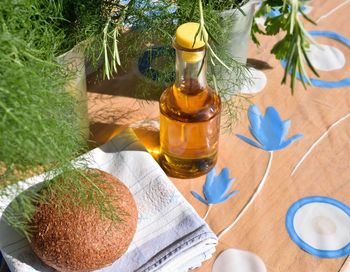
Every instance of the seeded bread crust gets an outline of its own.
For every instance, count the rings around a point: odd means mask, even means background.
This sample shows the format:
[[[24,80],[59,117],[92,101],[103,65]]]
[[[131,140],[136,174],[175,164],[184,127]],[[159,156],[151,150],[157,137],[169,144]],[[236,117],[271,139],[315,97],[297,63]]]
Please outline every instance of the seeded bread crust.
[[[115,177],[105,172],[95,169],[89,171],[97,171],[103,179],[114,186],[105,191],[111,196],[121,218],[121,222],[117,222],[101,217],[98,211],[94,209],[87,210],[76,205],[68,204],[64,209],[64,213],[58,210],[54,199],[49,203],[41,204],[34,215],[31,223],[35,230],[30,242],[33,250],[40,259],[48,265],[59,271],[66,272],[80,272],[91,271],[102,268],[111,264],[124,254],[131,242],[136,231],[138,214],[136,204],[128,188]]]

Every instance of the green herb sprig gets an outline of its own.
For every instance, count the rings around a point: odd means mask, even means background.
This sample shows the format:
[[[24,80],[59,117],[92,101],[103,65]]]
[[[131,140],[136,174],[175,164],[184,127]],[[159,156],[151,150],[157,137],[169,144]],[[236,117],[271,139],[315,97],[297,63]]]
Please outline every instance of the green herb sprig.
[[[69,198],[80,205],[98,207],[102,215],[114,219],[118,219],[118,214],[108,202],[105,194],[101,193],[100,183],[92,178],[90,182],[82,182],[81,175],[82,171],[71,166],[71,161],[82,153],[86,151],[86,140],[81,130],[81,122],[78,111],[79,101],[66,90],[67,85],[74,76],[76,71],[60,64],[57,57],[73,47],[64,47],[67,42],[67,31],[61,25],[68,20],[63,15],[64,1],[38,0],[21,0],[17,1],[3,0],[0,6],[0,160],[0,200],[8,195],[8,185],[14,184],[13,190],[21,191],[18,181],[45,172],[57,172],[64,176],[65,183],[57,183],[51,180],[52,176],[46,176],[45,182],[52,192],[60,196],[62,200]],[[35,190],[20,195],[5,212],[3,218],[12,226],[26,237],[30,237],[30,229],[28,223],[38,203],[46,199]],[[76,191],[72,192],[70,184],[74,184]],[[95,196],[89,198],[83,196]]]
[[[279,16],[266,18],[265,24],[265,30],[260,29],[255,21],[252,28],[252,37],[254,42],[259,44],[256,34],[270,35],[273,36],[283,31],[285,35],[282,39],[275,44],[271,51],[275,55],[277,59],[286,61],[286,66],[282,80],[282,84],[286,84],[287,82],[288,75],[291,74],[290,86],[292,95],[296,87],[296,80],[298,75],[305,89],[307,88],[307,84],[312,85],[307,71],[306,66],[310,68],[313,74],[319,76],[317,72],[314,68],[307,55],[307,50],[311,43],[316,43],[304,27],[301,17],[314,24],[316,24],[313,20],[304,13],[301,7],[305,2],[296,0],[268,0],[263,2],[255,17],[259,17],[264,15],[273,9],[277,9],[280,13]]]

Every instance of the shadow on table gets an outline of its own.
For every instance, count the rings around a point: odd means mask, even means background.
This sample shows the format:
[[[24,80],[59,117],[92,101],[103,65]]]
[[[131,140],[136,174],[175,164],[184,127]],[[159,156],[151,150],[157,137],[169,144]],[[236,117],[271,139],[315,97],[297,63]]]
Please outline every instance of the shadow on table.
[[[247,64],[250,66],[259,70],[269,70],[274,68],[268,63],[264,61],[256,59],[250,58],[247,59]]]
[[[120,69],[113,79],[107,80],[103,79],[100,71],[90,74],[87,78],[87,91],[90,92],[102,94],[106,94],[116,96],[120,96],[133,98],[150,101],[159,101],[160,96],[166,87],[155,82],[149,79],[144,76],[139,72],[136,64],[131,64],[129,68],[125,70]]]

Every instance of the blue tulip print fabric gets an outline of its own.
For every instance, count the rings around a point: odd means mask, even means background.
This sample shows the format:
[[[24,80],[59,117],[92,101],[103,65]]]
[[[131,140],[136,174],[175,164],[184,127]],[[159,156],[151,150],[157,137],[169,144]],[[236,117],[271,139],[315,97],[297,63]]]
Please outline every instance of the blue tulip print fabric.
[[[238,138],[255,147],[269,152],[269,158],[265,172],[257,187],[247,202],[229,225],[218,234],[219,239],[231,230],[245,213],[259,195],[265,184],[270,171],[273,157],[273,152],[285,148],[303,136],[299,133],[290,137],[287,136],[291,124],[291,120],[282,120],[282,119],[277,111],[274,107],[268,107],[266,110],[264,115],[262,115],[257,105],[251,105],[248,110],[248,116],[250,124],[249,130],[255,141],[243,135],[237,135]],[[203,188],[205,198],[203,198],[195,192],[191,193],[199,200],[208,205],[219,203],[224,201],[237,192],[235,191],[228,193],[230,185],[233,181],[229,178],[228,169],[224,168],[219,176],[215,177],[215,170],[209,173]],[[209,208],[204,218],[206,218],[210,210]]]
[[[224,167],[218,176],[216,176],[216,171],[215,167],[207,174],[203,189],[204,198],[197,193],[192,190],[192,195],[200,201],[207,205],[215,204],[223,202],[227,200],[237,193],[239,192],[236,190],[229,192],[235,180],[234,178],[229,178],[229,169]]]
[[[288,131],[291,125],[291,120],[282,120],[277,110],[273,107],[268,107],[265,112],[265,115],[262,115],[257,105],[251,105],[248,110],[248,116],[250,124],[249,130],[255,141],[243,135],[238,134],[237,137],[249,144],[255,147],[262,149],[266,151],[273,151],[282,149],[286,147],[295,141],[301,138],[302,134],[299,133],[289,138],[287,137]]]

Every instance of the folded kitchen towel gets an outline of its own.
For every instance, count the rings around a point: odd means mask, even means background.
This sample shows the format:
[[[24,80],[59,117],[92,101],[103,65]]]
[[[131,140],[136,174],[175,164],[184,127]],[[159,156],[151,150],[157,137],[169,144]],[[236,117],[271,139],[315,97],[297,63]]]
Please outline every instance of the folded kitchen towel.
[[[210,258],[215,250],[217,242],[217,237],[178,191],[149,153],[144,149],[131,129],[127,129],[104,145],[89,152],[77,160],[76,165],[82,159],[89,161],[89,166],[103,170],[117,177],[128,186],[136,201],[139,213],[137,232],[128,250],[123,256],[110,266],[100,270],[100,272],[124,272],[133,271],[142,272],[163,271],[170,272],[185,271],[200,266],[202,262]],[[0,248],[4,258],[12,272],[53,271],[39,260],[32,251],[26,239],[20,236],[1,219],[0,224]],[[40,175],[19,184],[24,189],[43,181],[45,175]],[[9,204],[14,195],[0,199],[0,213]]]

